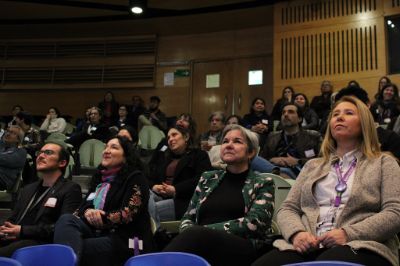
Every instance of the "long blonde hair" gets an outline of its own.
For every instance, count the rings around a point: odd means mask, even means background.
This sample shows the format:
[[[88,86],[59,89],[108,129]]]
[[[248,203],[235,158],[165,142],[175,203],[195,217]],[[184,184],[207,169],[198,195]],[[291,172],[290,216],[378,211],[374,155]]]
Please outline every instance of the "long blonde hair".
[[[357,108],[360,120],[361,128],[360,144],[359,145],[360,151],[368,158],[373,158],[378,157],[381,153],[380,144],[378,139],[377,132],[372,115],[369,109],[363,102],[356,98],[352,96],[343,96],[339,101],[335,103],[329,115],[328,122],[328,126],[321,147],[321,154],[324,160],[324,161],[328,162],[331,154],[335,153],[337,146],[336,140],[333,138],[330,127],[330,121],[332,117],[333,110],[342,102],[348,102],[354,104]]]

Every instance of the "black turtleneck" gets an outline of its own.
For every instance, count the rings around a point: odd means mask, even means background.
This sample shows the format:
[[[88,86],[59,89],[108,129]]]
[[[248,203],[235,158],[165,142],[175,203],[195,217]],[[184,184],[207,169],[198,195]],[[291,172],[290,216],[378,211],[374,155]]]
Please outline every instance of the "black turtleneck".
[[[242,192],[245,181],[248,175],[248,169],[246,171],[238,174],[234,174],[228,171],[226,173],[223,179],[210,195],[207,198],[200,208],[199,213],[199,225],[204,225],[222,222],[243,217],[245,206]]]

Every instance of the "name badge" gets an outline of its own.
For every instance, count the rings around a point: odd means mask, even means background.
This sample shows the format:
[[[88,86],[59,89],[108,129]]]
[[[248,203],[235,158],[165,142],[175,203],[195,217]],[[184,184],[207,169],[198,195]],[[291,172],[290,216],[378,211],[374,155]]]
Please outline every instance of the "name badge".
[[[389,124],[391,121],[391,119],[389,118],[385,118],[384,121],[384,123]]]
[[[136,247],[135,248],[135,243],[134,239],[129,239],[129,248],[131,249],[135,249]],[[143,242],[142,240],[138,240],[138,247],[139,245],[138,249],[140,250],[143,250]]]
[[[160,150],[160,151],[165,152],[166,151],[168,147],[165,145],[163,145],[161,149]]]
[[[93,200],[94,199],[96,194],[93,192],[92,193],[91,192],[87,198],[87,201]]]
[[[52,197],[48,198],[48,199],[44,205],[46,207],[54,208],[55,207],[57,202],[57,198]]]
[[[25,141],[30,141],[29,137],[25,137],[24,140]]]
[[[262,119],[262,123],[266,125],[268,125],[268,120],[264,119]]]
[[[306,158],[310,158],[315,156],[315,153],[313,149],[309,149],[311,150],[306,150],[305,153]]]

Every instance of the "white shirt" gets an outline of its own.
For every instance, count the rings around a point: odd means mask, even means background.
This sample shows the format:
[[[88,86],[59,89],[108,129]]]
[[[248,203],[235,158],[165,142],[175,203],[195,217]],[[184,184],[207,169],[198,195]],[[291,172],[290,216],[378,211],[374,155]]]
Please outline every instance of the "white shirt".
[[[352,172],[348,178],[347,182],[347,188],[341,197],[341,201],[339,206],[335,208],[334,204],[337,193],[335,187],[338,183],[339,178],[336,173],[335,165],[332,164],[329,174],[324,178],[317,182],[313,193],[319,206],[320,214],[318,219],[316,231],[318,236],[322,235],[326,232],[336,228],[336,222],[348,200],[351,193],[352,185],[354,178],[356,169]],[[358,152],[358,150],[354,150],[345,154],[339,161],[339,168],[341,171],[343,177],[350,167]]]

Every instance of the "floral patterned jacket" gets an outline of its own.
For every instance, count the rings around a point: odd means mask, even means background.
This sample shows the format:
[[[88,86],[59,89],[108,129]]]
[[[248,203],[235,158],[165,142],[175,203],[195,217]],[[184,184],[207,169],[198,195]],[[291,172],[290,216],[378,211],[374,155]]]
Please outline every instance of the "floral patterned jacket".
[[[273,180],[269,177],[265,177],[258,175],[250,170],[242,191],[243,197],[245,205],[244,216],[238,219],[230,220],[218,223],[205,225],[206,227],[218,230],[223,230],[229,233],[251,240],[255,248],[261,248],[267,242],[268,236],[271,232],[271,222],[274,210],[274,185]],[[223,179],[226,172],[223,170],[217,170],[203,173],[196,188],[187,210],[181,221],[180,232],[194,225],[198,224],[198,212],[202,204],[220,183]]]

